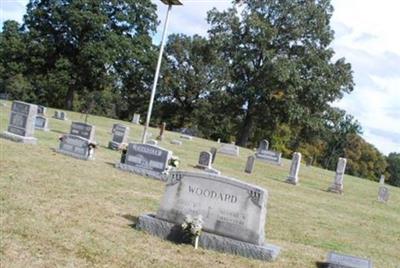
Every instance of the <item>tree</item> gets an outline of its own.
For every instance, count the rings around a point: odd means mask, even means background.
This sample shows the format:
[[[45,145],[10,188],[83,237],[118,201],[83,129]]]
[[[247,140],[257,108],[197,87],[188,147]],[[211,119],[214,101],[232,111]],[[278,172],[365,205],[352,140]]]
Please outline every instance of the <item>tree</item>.
[[[227,93],[231,99],[231,104],[235,112],[232,116],[232,120],[237,126],[237,144],[244,146],[252,136],[256,128],[265,128],[276,129],[280,123],[304,126],[315,124],[322,121],[323,113],[329,107],[329,103],[342,97],[344,92],[351,92],[353,88],[351,68],[342,58],[332,63],[334,53],[330,46],[334,32],[330,29],[329,22],[333,9],[328,0],[318,1],[314,0],[306,1],[302,0],[286,1],[265,0],[261,1],[249,0],[242,0],[240,12],[235,8],[231,8],[226,11],[220,12],[215,9],[209,12],[208,21],[211,26],[209,33],[211,41],[225,65],[231,79],[226,86]]]
[[[400,187],[400,153],[398,153],[392,152],[394,153],[390,153],[386,159],[388,164],[387,171],[390,175],[387,181],[389,184]]]

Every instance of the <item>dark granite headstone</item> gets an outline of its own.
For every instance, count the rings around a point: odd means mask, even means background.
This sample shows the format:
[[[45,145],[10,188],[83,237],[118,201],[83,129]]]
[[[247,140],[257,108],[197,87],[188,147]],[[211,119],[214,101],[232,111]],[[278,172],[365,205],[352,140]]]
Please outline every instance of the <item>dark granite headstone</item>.
[[[71,126],[70,133],[71,134],[87,139],[94,142],[95,138],[95,127],[91,125],[79,122],[72,122]]]
[[[60,142],[59,147],[57,151],[64,154],[80,159],[86,160],[91,159],[93,159],[94,153],[94,148],[91,147],[91,143],[90,140],[83,138],[82,137],[70,134],[65,134],[60,140]]]
[[[108,147],[111,149],[116,150],[120,148],[121,148],[122,145],[127,144],[128,140],[129,132],[129,127],[119,124],[114,124],[112,130],[112,141],[109,142]]]

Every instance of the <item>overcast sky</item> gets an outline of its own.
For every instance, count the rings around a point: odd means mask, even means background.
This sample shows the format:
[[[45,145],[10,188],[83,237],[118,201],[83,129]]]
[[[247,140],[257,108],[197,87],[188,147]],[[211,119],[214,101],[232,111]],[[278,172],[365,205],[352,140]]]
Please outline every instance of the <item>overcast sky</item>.
[[[344,57],[352,64],[356,85],[354,91],[333,105],[344,109],[354,116],[361,123],[364,132],[363,137],[369,142],[373,144],[382,152],[386,154],[396,151],[400,153],[400,36],[399,32],[400,22],[400,0],[331,0],[335,10],[331,23],[335,33],[335,39],[333,46],[337,58]],[[170,19],[169,33],[177,33],[206,35],[208,26],[205,20],[207,11],[214,6],[221,10],[231,6],[231,0],[182,0],[184,6],[173,7]],[[5,20],[13,19],[21,22],[27,0],[0,0],[0,26]],[[158,7],[158,16],[163,24],[167,8],[158,1],[152,0]],[[156,39],[158,42],[161,31],[161,23]]]

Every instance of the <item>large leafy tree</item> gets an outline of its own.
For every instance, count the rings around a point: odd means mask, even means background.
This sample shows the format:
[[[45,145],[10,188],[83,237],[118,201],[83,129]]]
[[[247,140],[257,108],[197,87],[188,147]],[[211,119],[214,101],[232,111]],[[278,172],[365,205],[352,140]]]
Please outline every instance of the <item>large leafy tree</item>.
[[[219,53],[218,56],[225,61],[225,65],[231,79],[226,91],[236,112],[232,115],[232,119],[237,128],[237,143],[245,146],[258,128],[274,130],[281,122],[306,128],[316,129],[322,126],[324,111],[329,108],[329,103],[342,97],[344,92],[350,92],[353,87],[351,68],[343,59],[333,61],[334,52],[330,47],[333,37],[333,32],[330,27],[329,23],[333,10],[329,0],[287,0],[283,1],[269,0],[242,0],[239,8],[231,8],[226,11],[220,12],[215,9],[209,12],[208,21],[212,27],[209,31],[211,41]]]
[[[388,168],[387,166],[387,171],[389,174],[388,183],[392,184],[392,185],[400,187],[400,153],[398,153],[392,152],[394,153],[390,153],[387,158]]]

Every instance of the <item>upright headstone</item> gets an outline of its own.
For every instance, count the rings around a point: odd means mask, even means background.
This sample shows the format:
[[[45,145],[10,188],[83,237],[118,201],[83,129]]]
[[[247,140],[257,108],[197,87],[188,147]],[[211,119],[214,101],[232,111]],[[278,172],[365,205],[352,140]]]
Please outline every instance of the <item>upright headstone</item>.
[[[373,264],[372,261],[368,259],[355,256],[347,255],[335,252],[332,252],[328,253],[327,261],[323,267],[332,268],[373,268]]]
[[[37,115],[35,121],[35,129],[39,130],[48,131],[49,131],[48,126],[48,119],[45,117],[41,115]]]
[[[339,158],[337,165],[336,173],[334,179],[333,183],[331,186],[328,190],[328,191],[336,193],[343,193],[343,182],[344,176],[347,160],[346,158]]]
[[[212,154],[210,152],[202,151],[199,156],[199,158],[197,166],[203,168],[211,168]]]
[[[217,148],[213,147],[210,149],[210,151],[212,155],[212,165],[214,163],[216,156],[217,152]]]
[[[227,154],[225,155],[239,156],[239,147],[234,144],[232,144],[222,143],[220,149],[219,148],[218,153]]]
[[[37,115],[46,116],[46,114],[47,108],[43,106],[39,105],[38,106],[37,111]]]
[[[261,141],[257,150],[257,152],[263,153],[262,152],[270,150],[269,149],[269,142],[265,139]]]
[[[90,160],[94,158],[94,154],[95,144],[93,143],[89,140],[85,138],[76,135],[70,134],[65,134],[60,138],[60,142],[59,147],[56,151],[60,153],[80,159],[85,160]]]
[[[389,198],[389,188],[385,186],[381,185],[379,188],[378,195],[378,201],[381,202],[385,203],[388,202]]]
[[[172,171],[167,181],[165,192],[156,215],[146,214],[139,217],[136,227],[165,239],[177,241],[181,238],[181,232],[175,225],[181,225],[186,216],[196,217],[201,215],[203,220],[202,232],[199,238],[199,247],[240,255],[251,258],[271,261],[275,260],[280,251],[279,247],[265,243],[265,227],[267,208],[266,204],[268,195],[267,191],[259,187],[231,178],[212,174],[181,171]]]
[[[253,171],[254,170],[255,158],[254,156],[249,156],[246,163],[245,172],[251,174]]]
[[[126,171],[134,172],[134,173],[162,180],[165,180],[170,168],[169,163],[172,156],[172,152],[160,147],[152,145],[147,144],[129,143],[127,151],[123,161],[117,164],[116,163],[116,167]]]
[[[160,132],[158,138],[157,136],[157,140],[158,140],[162,141],[164,137],[165,127],[166,129],[166,124],[164,121],[160,126]]]
[[[53,118],[58,119],[60,119],[60,115],[58,110],[57,109],[54,113]]]
[[[4,138],[19,142],[30,144],[36,144],[37,140],[34,136],[36,115],[37,115],[37,107],[36,105],[23,102],[19,101],[14,101],[12,104],[9,122],[7,130],[3,132],[0,136]]]
[[[78,122],[72,122],[71,126],[70,133],[71,134],[87,139],[91,142],[95,143],[95,126],[89,124]]]
[[[60,117],[59,119],[62,120],[67,120],[67,116],[66,112],[62,111],[59,113]]]
[[[380,179],[379,184],[382,184],[383,185],[385,181],[385,176],[383,175],[381,175]]]
[[[133,124],[140,124],[140,114],[134,113],[132,121]]]
[[[123,145],[127,145],[128,141],[129,131],[130,130],[129,127],[119,124],[114,124],[112,130],[112,140],[109,142],[108,147],[109,148],[115,150],[116,150],[120,149]]]
[[[288,178],[286,181],[287,182],[296,185],[298,184],[299,179],[298,175],[300,167],[301,161],[301,157],[302,157],[301,153],[297,152],[295,152],[292,157],[292,161]]]
[[[217,143],[220,143],[221,141],[221,139],[219,137],[217,140]]]

